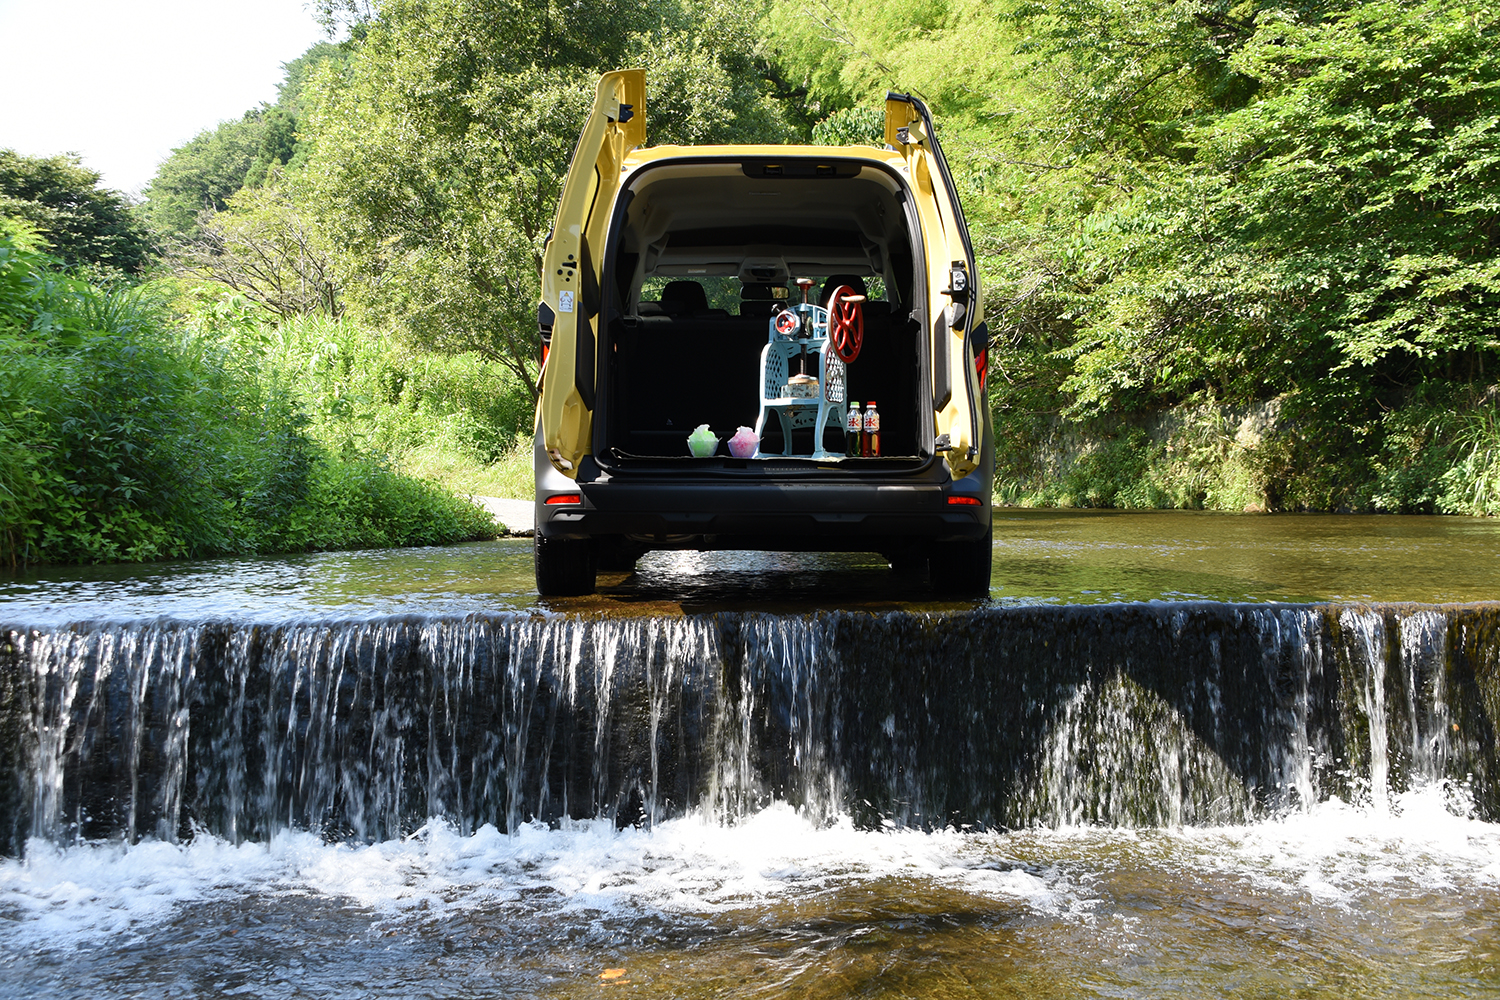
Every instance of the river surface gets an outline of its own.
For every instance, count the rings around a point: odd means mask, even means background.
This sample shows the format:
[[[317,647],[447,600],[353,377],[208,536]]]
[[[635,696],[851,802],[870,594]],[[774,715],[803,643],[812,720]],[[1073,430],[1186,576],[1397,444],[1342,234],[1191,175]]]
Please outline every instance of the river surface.
[[[533,591],[528,539],[431,549],[41,571],[0,580],[0,731],[32,749],[14,758],[16,795],[67,799],[93,780],[121,790],[133,819],[168,801],[185,813],[139,836],[80,837],[91,817],[32,806],[24,855],[0,859],[0,997],[536,997],[815,998],[1500,997],[1500,824],[1496,824],[1500,633],[1491,610],[1453,607],[1500,599],[1500,523],[1483,519],[998,510],[991,602],[945,604],[868,556],[657,552],[589,598],[544,602]],[[298,821],[316,799],[330,816],[358,798],[406,797],[479,778],[480,754],[442,742],[471,717],[495,719],[493,810],[429,807],[430,819],[370,825]],[[252,773],[269,811],[248,835],[208,796]],[[549,779],[593,794],[591,804],[537,822],[522,784]],[[994,822],[1007,781],[1041,802],[1016,823]],[[987,822],[925,820],[923,802],[969,802]],[[665,791],[668,775],[707,791],[672,806]],[[238,789],[235,808],[248,817],[255,789]]]
[[[0,577],[0,619],[36,624],[85,619],[169,616],[191,620],[219,616],[255,622],[325,615],[452,614],[535,608],[575,612],[672,613],[754,608],[794,613],[817,609],[938,609],[962,606],[937,602],[922,582],[895,578],[875,554],[655,552],[640,559],[635,574],[600,573],[600,592],[588,598],[543,600],[534,591],[529,538],[455,546],[101,567],[54,567]],[[1456,517],[1301,515],[1260,516],[1178,511],[1125,512],[997,509],[991,599],[1001,604],[1149,601],[1311,602],[1328,601],[1455,603],[1500,599],[1500,520]]]

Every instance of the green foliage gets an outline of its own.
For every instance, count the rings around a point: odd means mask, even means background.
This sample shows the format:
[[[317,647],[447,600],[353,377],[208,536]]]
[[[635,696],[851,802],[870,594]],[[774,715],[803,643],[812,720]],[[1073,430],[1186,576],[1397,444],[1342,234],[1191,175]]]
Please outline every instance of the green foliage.
[[[1085,419],[1004,414],[997,420],[997,497],[1004,503],[1031,505],[1198,508],[1231,511],[1325,510],[1355,512],[1500,514],[1500,422],[1493,391],[1476,398],[1464,387],[1424,383],[1404,406],[1368,420],[1335,410],[1331,401],[1293,395],[1250,407],[1207,405]]]
[[[786,0],[771,5],[764,19],[764,31],[785,72],[808,80],[811,101],[822,114],[857,106],[868,106],[891,89],[917,93],[944,113],[965,117],[990,113],[994,95],[1003,94],[1013,66],[1009,54],[1021,36],[1005,18],[1006,7],[987,0],[828,0],[815,4]]]
[[[861,105],[836,111],[819,121],[812,130],[812,142],[821,145],[867,145],[884,148],[884,108]]]
[[[1260,98],[1244,107],[1180,124],[1180,148],[1192,151],[1193,161],[1130,196],[1107,220],[1111,236],[1086,249],[1099,268],[1081,311],[1083,329],[1068,349],[1075,371],[1064,385],[1083,407],[1182,398],[1206,385],[1240,398],[1284,391],[1350,367],[1407,380],[1424,364],[1467,352],[1492,350],[1500,297],[1500,257],[1496,253],[1497,126],[1500,122],[1500,59],[1492,49],[1500,20],[1476,8],[1430,3],[1408,8],[1376,2],[1314,22],[1270,13],[1226,64],[1256,82]]]
[[[377,454],[402,473],[436,481],[459,494],[523,497],[532,493],[532,403],[530,387],[517,381],[507,368],[476,354],[450,355],[416,352],[378,330],[346,318],[338,321],[317,314],[276,322],[243,297],[213,293],[207,285],[192,288],[187,307],[193,336],[251,364],[283,389],[302,415],[305,434],[328,453],[343,455]]]
[[[474,466],[492,465],[511,452],[519,435],[531,442],[532,404],[528,387],[518,382],[505,368],[474,354],[452,356],[416,353],[355,322],[311,315],[271,326],[253,311],[203,315],[197,332],[238,356],[249,359],[262,371],[274,372],[306,416],[308,434],[329,450],[341,454],[379,453],[403,464],[408,454],[432,448]]]
[[[1082,455],[1058,484],[1059,500],[1068,506],[1087,507],[1148,508],[1167,506],[1168,495],[1145,475],[1157,450],[1144,432],[1138,429],[1107,440],[1097,448]]]
[[[295,120],[302,120],[312,110],[315,93],[314,80],[322,73],[340,74],[347,67],[352,57],[353,45],[319,42],[295,59],[283,65],[284,77],[278,88],[276,107],[285,111]]]
[[[1204,506],[1167,473],[1171,447],[1140,426],[1092,426],[1079,433],[1077,429],[1061,430],[1053,420],[1031,420],[999,427],[997,454],[997,499],[1000,503],[1091,508],[1153,508],[1177,506]]]
[[[486,514],[435,486],[397,473],[382,461],[356,451],[332,452],[308,434],[309,419],[285,384],[250,358],[202,339],[185,341],[170,330],[164,295],[155,287],[105,289],[58,276],[55,261],[0,238],[0,369],[8,374],[0,386],[0,561],[8,563],[130,561],[227,553],[447,541],[483,536],[493,530]]]
[[[144,191],[146,200],[140,211],[152,228],[167,238],[186,239],[197,234],[199,217],[203,212],[224,211],[229,197],[243,186],[247,175],[261,154],[265,128],[266,109],[254,109],[237,120],[227,121],[202,132],[184,145],[173,150]]]
[[[1437,508],[1445,513],[1494,514],[1500,511],[1500,413],[1492,397],[1474,411],[1466,415],[1457,437],[1458,461],[1441,473],[1437,480],[1442,492],[1435,498]]]
[[[1307,29],[1305,42],[1289,51],[1272,38],[1300,28],[1268,19],[1238,60],[1275,90],[1269,98],[1200,132],[1220,176],[1252,153],[1259,158],[1241,170],[1240,193],[1220,196],[1225,230],[1273,261],[1270,268],[1278,285],[1308,290],[1344,363],[1369,365],[1401,351],[1422,359],[1491,346],[1500,301],[1500,260],[1495,239],[1500,221],[1500,52],[1500,17],[1488,6],[1429,2],[1408,8],[1385,2],[1363,5]],[[1316,330],[1295,329],[1298,339],[1313,340]],[[1303,200],[1294,212],[1287,198]]]
[[[278,174],[262,187],[246,186],[229,197],[227,210],[202,218],[199,238],[181,245],[170,259],[187,275],[224,285],[280,318],[316,313],[336,317],[342,313],[341,284],[325,239],[292,192],[297,189],[296,181]]]
[[[196,432],[197,400],[216,389],[162,343],[158,304],[138,291],[107,292],[81,285],[41,280],[17,311],[31,312],[33,321],[0,337],[0,367],[11,374],[2,393],[5,461],[0,466],[0,493],[6,504],[0,558],[7,562],[139,560],[226,549],[231,541],[219,516],[222,504],[211,485],[216,473],[212,443]],[[41,321],[47,316],[62,317],[41,337]]]
[[[10,149],[0,149],[0,222],[7,222],[6,231],[14,233],[18,224],[23,224],[29,233],[44,240],[54,255],[66,266],[88,268],[102,275],[138,275],[154,260],[154,247],[144,228],[136,221],[127,198],[118,192],[99,188],[100,174],[82,166],[77,156],[65,155],[42,158],[23,156]]]

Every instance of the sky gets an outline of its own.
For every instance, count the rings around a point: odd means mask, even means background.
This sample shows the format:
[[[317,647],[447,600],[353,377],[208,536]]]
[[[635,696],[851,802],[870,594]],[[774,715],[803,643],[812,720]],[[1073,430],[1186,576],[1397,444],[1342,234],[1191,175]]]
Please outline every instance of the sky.
[[[0,0],[0,71],[6,85],[0,103],[0,145],[32,157],[77,152],[88,167],[101,173],[103,186],[135,194],[153,177],[160,162],[194,135],[276,97],[283,66],[324,36],[305,0],[254,0],[250,3],[215,0]]]

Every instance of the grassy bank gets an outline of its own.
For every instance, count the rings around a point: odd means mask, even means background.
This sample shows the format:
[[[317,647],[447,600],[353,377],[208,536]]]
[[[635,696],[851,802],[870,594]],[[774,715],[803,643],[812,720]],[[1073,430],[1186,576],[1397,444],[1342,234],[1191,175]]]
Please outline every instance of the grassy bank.
[[[185,307],[186,322],[197,338],[252,361],[259,371],[273,373],[306,418],[306,435],[333,454],[380,454],[402,473],[435,482],[458,494],[526,497],[532,493],[532,401],[531,390],[500,364],[473,353],[453,355],[421,352],[367,324],[319,315],[298,316],[275,323],[239,298],[219,297],[206,304],[192,303]]]
[[[249,350],[226,330],[261,331],[230,310],[208,308],[186,317],[175,308],[172,286],[103,287],[70,277],[25,239],[0,236],[0,440],[0,564],[116,561],[373,546],[445,543],[494,535],[493,520],[450,489],[405,470],[374,434],[333,434],[341,415],[358,409],[349,399],[311,400],[290,365],[273,350]]]

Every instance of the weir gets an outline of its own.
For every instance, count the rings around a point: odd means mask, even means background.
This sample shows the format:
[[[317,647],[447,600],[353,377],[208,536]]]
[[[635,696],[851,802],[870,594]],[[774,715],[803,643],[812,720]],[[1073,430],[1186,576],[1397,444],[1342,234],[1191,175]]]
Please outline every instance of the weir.
[[[396,838],[439,816],[460,831],[606,816],[621,826],[650,823],[698,809],[729,825],[778,800],[821,820],[848,814],[860,825],[977,828],[1095,824],[1130,826],[1240,824],[1336,797],[1382,805],[1406,789],[1447,782],[1485,819],[1500,816],[1495,720],[1500,713],[1500,606],[1144,604],[992,608],[934,614],[833,612],[796,616],[750,613],[611,618],[522,613],[265,624],[165,620],[0,628],[0,850],[15,855],[34,837],[57,843],[104,838],[179,840],[202,830],[233,841],[263,840],[288,827],[364,842]]]

